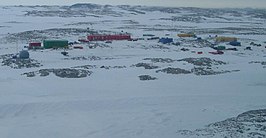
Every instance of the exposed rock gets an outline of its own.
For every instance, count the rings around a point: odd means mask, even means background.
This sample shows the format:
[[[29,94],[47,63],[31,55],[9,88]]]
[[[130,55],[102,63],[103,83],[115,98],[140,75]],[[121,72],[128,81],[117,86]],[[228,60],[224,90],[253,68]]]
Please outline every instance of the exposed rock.
[[[47,39],[56,39],[63,38],[69,36],[79,36],[94,33],[96,32],[88,29],[72,28],[51,28],[53,29],[39,30],[34,30],[22,32],[10,34],[2,39],[6,40],[5,41],[9,43],[16,42],[19,40],[24,42],[28,42],[34,39],[34,40],[41,41]],[[55,35],[52,35],[53,34]]]
[[[54,69],[53,72],[56,76],[63,78],[82,78],[86,77],[91,74],[91,72],[86,70],[69,69]]]
[[[193,72],[186,70],[178,68],[173,68],[169,67],[161,70],[157,70],[156,73],[161,72],[163,72],[169,74],[189,74]]]
[[[159,66],[155,66],[148,63],[139,63],[135,65],[132,66],[140,67],[144,67],[146,69],[155,69],[159,68]]]
[[[186,48],[182,48],[179,50],[184,51],[188,51],[190,50]]]
[[[91,69],[98,68],[96,65],[86,65],[82,66],[76,66],[71,68],[73,68],[80,69],[78,68],[87,69]],[[104,65],[99,67],[100,68],[107,69],[119,69],[126,68],[126,66],[107,66]]]
[[[266,68],[266,61],[252,61],[248,63],[251,64],[260,64],[264,67],[262,68]]]
[[[126,66],[102,66],[99,68],[110,69],[119,69],[126,68]]]
[[[74,8],[89,9],[99,9],[103,6],[100,5],[88,3],[78,3],[73,5],[72,5],[68,8]]]
[[[195,67],[190,71],[192,72],[196,75],[214,75],[226,73],[237,72],[241,70],[224,71],[215,71],[210,68],[210,69],[202,67]]]
[[[143,81],[150,80],[156,80],[158,78],[154,77],[153,77],[149,75],[141,75],[140,74],[139,79]]]
[[[40,67],[42,66],[41,63],[40,64],[37,60],[31,59],[23,59],[17,58],[17,56],[13,54],[9,54],[5,55],[1,55],[0,58],[1,59],[3,59],[2,64],[2,66],[8,66],[15,69],[30,68]]]
[[[158,62],[165,63],[171,63],[175,61],[175,60],[168,58],[146,58],[143,60],[150,60],[151,62],[158,63]]]
[[[158,45],[142,45],[142,48],[147,50],[148,49],[157,49],[166,50],[170,49],[170,48],[163,45],[156,44]],[[159,37],[154,37],[156,38],[151,38],[149,39],[153,39],[158,38],[159,40]]]
[[[17,56],[14,54],[6,54],[4,55],[0,55],[0,59],[4,59],[3,60],[11,58],[14,56]]]
[[[236,117],[230,118],[220,122],[213,123],[208,125],[204,128],[200,129],[197,129],[193,131],[187,130],[180,130],[176,133],[179,133],[188,137],[214,137],[235,138],[244,138],[248,137],[257,138],[264,138],[266,135],[266,109],[262,109],[260,110],[252,110],[241,114]]]
[[[42,77],[49,76],[51,72],[52,73],[61,78],[83,78],[91,75],[92,72],[87,70],[77,69],[73,69],[66,68],[62,69],[42,69],[38,71],[34,72],[30,72],[22,74],[22,75],[26,75],[28,77],[33,77],[37,75],[35,74],[39,74]]]
[[[82,66],[76,66],[71,68],[77,68],[90,69],[96,68],[96,65],[86,65]]]
[[[266,121],[266,109],[261,109],[263,110],[254,110],[246,112],[243,113],[237,116],[237,120],[239,121],[246,122],[252,122],[250,123],[254,122],[265,123]]]
[[[83,4],[75,4],[71,6],[65,6],[61,7],[61,6],[53,7],[57,9],[51,10],[49,9],[52,7],[54,6],[42,7],[48,9],[40,10],[29,10],[25,11],[25,16],[29,16],[46,17],[62,17],[66,18],[71,17],[86,17],[90,16],[98,18],[102,16],[100,15],[107,15],[115,17],[121,17],[122,15],[122,13],[116,11],[111,8],[111,6],[105,6],[93,4],[85,4],[81,3]]]
[[[103,57],[105,58],[101,57],[95,56],[90,56],[86,57],[84,56],[80,56],[78,57],[64,58],[66,60],[87,60],[91,61],[102,60],[110,60],[114,58]]]
[[[2,61],[3,64],[1,65],[6,66],[10,66],[12,68],[16,69],[27,68],[32,68],[39,67],[43,66],[39,63],[38,62],[37,60],[31,59],[10,59]]]
[[[45,76],[49,76],[51,74],[49,73],[53,71],[50,70],[50,71],[46,69],[43,69],[39,70],[39,72],[40,76],[45,77]]]
[[[26,75],[28,77],[35,77],[37,75],[33,72],[29,72],[23,75]]]
[[[252,61],[248,63],[251,64],[260,64],[264,66],[265,64],[266,66],[266,61]]]
[[[225,62],[221,61],[213,60],[209,58],[203,57],[201,58],[188,58],[177,60],[178,61],[183,61],[187,62],[196,66],[209,66],[209,67],[213,65],[221,65],[226,64]]]

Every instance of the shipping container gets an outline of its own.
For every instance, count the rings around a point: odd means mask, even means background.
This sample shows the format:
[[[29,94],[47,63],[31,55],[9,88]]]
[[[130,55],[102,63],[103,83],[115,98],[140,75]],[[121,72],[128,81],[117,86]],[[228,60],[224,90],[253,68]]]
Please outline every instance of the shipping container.
[[[43,45],[45,49],[54,48],[64,48],[68,47],[68,41],[66,40],[44,40],[43,43]]]

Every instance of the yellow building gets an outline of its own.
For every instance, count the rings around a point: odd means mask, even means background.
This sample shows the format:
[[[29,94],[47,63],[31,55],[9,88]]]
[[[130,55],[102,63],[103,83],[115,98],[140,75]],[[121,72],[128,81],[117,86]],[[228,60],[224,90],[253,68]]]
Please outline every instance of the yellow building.
[[[237,38],[235,37],[226,37],[220,36],[222,37],[216,37],[215,41],[216,39],[216,42],[230,42],[237,41]]]
[[[192,33],[191,34],[189,33],[185,33],[181,34],[177,34],[178,37],[196,37],[196,35]]]

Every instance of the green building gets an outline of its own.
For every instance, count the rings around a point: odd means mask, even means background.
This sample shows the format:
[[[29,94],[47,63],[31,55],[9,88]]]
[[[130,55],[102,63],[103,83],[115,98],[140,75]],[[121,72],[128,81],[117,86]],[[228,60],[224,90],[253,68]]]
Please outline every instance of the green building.
[[[225,50],[227,48],[224,46],[219,46],[218,45],[217,50]]]
[[[44,40],[43,43],[43,45],[45,49],[54,48],[64,48],[68,47],[68,41],[66,40]]]

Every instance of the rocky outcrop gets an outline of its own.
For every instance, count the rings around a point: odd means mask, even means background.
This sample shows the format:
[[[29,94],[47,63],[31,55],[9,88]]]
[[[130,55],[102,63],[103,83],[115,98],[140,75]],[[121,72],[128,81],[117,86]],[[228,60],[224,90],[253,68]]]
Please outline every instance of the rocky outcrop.
[[[28,77],[36,77],[34,76],[38,75],[42,77],[48,76],[52,73],[56,76],[62,78],[82,78],[90,76],[92,73],[91,71],[80,69],[74,69],[65,68],[61,69],[42,69],[38,71],[25,73],[21,75],[26,75]]]
[[[180,130],[176,133],[178,133],[187,137],[207,137],[212,138],[216,137],[227,138],[262,138],[266,137],[266,109],[260,109],[258,110],[254,110],[248,111],[238,115],[237,117],[230,118],[223,121],[213,123],[208,125],[204,128],[193,130],[194,131],[188,130]]]

